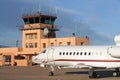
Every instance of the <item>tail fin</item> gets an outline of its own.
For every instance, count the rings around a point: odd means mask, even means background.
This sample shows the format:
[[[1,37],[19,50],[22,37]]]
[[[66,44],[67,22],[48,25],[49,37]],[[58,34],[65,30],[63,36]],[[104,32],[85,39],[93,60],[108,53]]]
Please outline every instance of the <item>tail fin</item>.
[[[117,34],[114,38],[114,40],[117,46],[120,46],[120,33],[118,36]]]

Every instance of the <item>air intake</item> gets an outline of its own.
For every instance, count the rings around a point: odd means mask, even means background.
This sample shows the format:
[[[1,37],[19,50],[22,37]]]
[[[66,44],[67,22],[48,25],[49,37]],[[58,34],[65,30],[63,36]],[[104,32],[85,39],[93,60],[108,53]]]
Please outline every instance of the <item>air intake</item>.
[[[115,42],[117,46],[120,46],[120,35],[116,35],[114,39]]]

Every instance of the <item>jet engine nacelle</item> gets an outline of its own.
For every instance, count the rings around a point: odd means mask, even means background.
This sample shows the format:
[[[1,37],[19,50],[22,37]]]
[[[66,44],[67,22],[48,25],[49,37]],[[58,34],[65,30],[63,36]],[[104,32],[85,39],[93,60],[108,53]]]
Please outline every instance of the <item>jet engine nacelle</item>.
[[[110,56],[114,57],[115,58],[120,58],[120,47],[111,47],[113,48],[109,48],[109,52]]]
[[[117,46],[120,46],[120,35],[116,35],[114,38],[114,40]]]

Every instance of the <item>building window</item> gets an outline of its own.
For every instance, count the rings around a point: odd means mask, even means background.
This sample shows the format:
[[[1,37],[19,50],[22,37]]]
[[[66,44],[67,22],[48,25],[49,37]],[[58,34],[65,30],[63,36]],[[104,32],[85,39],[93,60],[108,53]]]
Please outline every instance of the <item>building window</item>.
[[[39,19],[40,21],[39,17],[35,17],[35,23],[39,23],[40,22]]]
[[[26,48],[37,48],[37,43],[26,43],[25,47],[26,45]]]
[[[37,39],[37,33],[34,33],[33,35],[33,39]]]
[[[34,18],[29,18],[30,25],[31,24],[35,23],[34,22]]]
[[[43,48],[46,48],[46,43],[43,43]]]
[[[23,19],[25,24],[29,24],[29,20],[30,19],[27,18]]]
[[[54,43],[51,43],[51,46],[54,46]]]
[[[59,42],[59,45],[62,45],[62,42]]]
[[[29,44],[27,42],[26,44],[26,48],[29,48]]]
[[[81,45],[84,45],[83,41],[82,43],[81,41]]]
[[[67,45],[71,45],[71,42],[67,42]]]
[[[26,39],[37,39],[37,33],[29,33],[28,35],[28,33],[25,35]]]
[[[27,33],[26,35],[26,39],[29,39],[29,35]]]
[[[29,43],[29,48],[33,48],[33,43]]]
[[[33,39],[33,34],[30,34],[29,37],[29,39]]]
[[[35,43],[35,48],[37,48],[37,43]]]

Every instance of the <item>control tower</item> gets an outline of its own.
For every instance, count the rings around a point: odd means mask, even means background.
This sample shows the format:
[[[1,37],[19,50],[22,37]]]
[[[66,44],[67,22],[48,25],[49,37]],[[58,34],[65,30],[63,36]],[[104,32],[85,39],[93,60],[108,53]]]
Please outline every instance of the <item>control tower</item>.
[[[30,48],[31,48],[36,51],[36,50],[36,49],[40,49],[40,45],[41,39],[48,38],[56,38],[56,33],[54,32],[59,30],[60,29],[56,29],[54,26],[54,23],[57,17],[55,15],[47,14],[43,13],[45,14],[38,12],[31,14],[26,14],[22,16],[22,18],[24,22],[24,27],[21,29],[19,30],[22,30],[22,45],[23,51],[28,51],[29,49]],[[39,50],[37,50],[37,51],[41,51]]]

